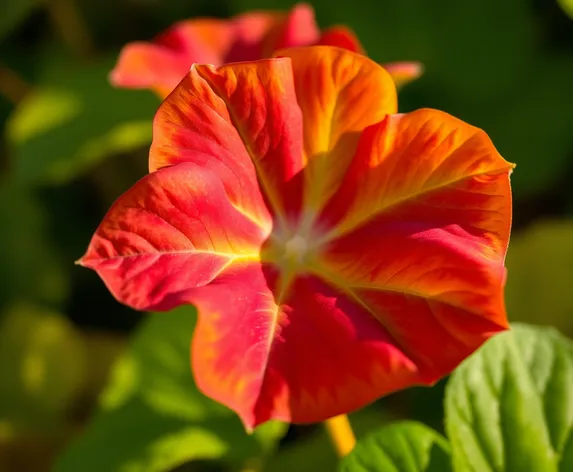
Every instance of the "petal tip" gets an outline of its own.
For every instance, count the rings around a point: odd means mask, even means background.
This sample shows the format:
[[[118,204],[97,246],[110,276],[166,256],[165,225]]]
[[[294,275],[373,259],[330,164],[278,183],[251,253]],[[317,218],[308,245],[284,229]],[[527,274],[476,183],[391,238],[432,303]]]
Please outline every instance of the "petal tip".
[[[118,66],[115,67],[109,72],[107,76],[108,81],[112,86],[117,88],[122,86],[121,74],[119,70],[118,71]]]
[[[85,257],[85,255],[80,258],[74,261],[74,265],[77,265],[83,267],[87,267],[85,260],[86,255]]]

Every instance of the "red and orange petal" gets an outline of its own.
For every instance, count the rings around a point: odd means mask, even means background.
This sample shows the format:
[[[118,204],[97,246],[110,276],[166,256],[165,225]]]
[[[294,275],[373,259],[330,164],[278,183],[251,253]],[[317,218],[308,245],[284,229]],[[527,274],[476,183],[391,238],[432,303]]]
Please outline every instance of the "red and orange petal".
[[[186,163],[173,167],[165,168],[146,176],[116,201],[96,231],[85,255],[78,261],[80,265],[91,268],[99,274],[112,294],[120,301],[134,308],[144,310],[167,310],[184,303],[191,303],[187,295],[191,289],[209,284],[228,265],[238,260],[257,260],[260,247],[267,238],[271,227],[271,219],[268,212],[260,223],[252,221],[232,205],[218,176],[191,163]]]
[[[392,77],[398,89],[415,80],[423,74],[423,67],[421,63],[417,62],[394,62],[383,64],[383,66]]]
[[[352,30],[344,26],[334,26],[329,28],[328,28],[322,33],[320,38],[316,45],[340,47],[347,50],[362,54],[364,54],[364,50],[357,37]]]
[[[468,222],[469,236],[477,232],[500,253],[506,250],[511,221],[510,190],[508,175],[514,167],[500,156],[485,132],[443,112],[429,109],[423,109],[405,114],[388,115],[384,120],[366,129],[362,134],[355,154],[338,192],[323,215],[337,226],[335,233],[339,235],[370,221],[380,213],[391,214],[402,209],[404,203],[419,204],[416,215],[424,217],[424,208],[438,212],[430,222],[443,223],[449,213],[455,212],[450,217],[461,219],[458,223],[471,215],[473,221]],[[487,214],[500,216],[486,219]]]
[[[335,26],[325,30],[316,45],[333,46],[366,55],[366,53],[357,37],[352,30],[344,26]],[[423,72],[423,68],[422,64],[418,62],[409,61],[407,62],[395,62],[383,64],[383,66],[393,79],[397,88],[400,88],[421,76]]]
[[[280,59],[215,67],[196,66],[162,105],[155,120],[150,167],[154,172],[118,201],[97,231],[81,263],[98,271],[118,300],[140,309],[167,309],[182,303],[196,303],[200,316],[193,344],[193,365],[198,386],[209,395],[236,410],[249,429],[271,418],[310,423],[359,408],[386,393],[412,385],[432,383],[446,374],[496,332],[508,328],[503,301],[504,266],[511,221],[510,164],[501,158],[485,133],[441,112],[428,109],[397,116],[395,87],[387,72],[367,58],[338,48],[314,47],[283,52]]]
[[[380,121],[387,115],[397,112],[397,97],[395,87],[389,74],[379,65],[362,55],[334,47],[318,46],[306,48],[298,48],[279,51],[278,56],[291,58],[297,102],[302,110],[303,120],[304,205],[306,212],[318,212],[336,191],[355,151],[360,133],[364,128]]]
[[[215,281],[196,293],[195,302],[199,308],[199,319],[193,343],[192,362],[197,384],[206,394],[234,409],[249,429],[272,418],[295,423],[308,423],[323,420],[330,416],[358,409],[381,395],[426,380],[415,365],[395,342],[389,332],[359,304],[332,286],[313,276],[300,276],[291,282],[290,289],[281,300],[277,293],[279,273],[274,265],[244,262],[232,265]]]
[[[152,42],[136,42],[127,44],[121,51],[116,65],[110,74],[110,82],[117,87],[141,89],[152,89],[162,97],[167,96],[180,81],[194,63],[221,64],[234,38],[233,26],[227,21],[215,19],[198,19],[178,22],[162,33]]]
[[[263,195],[277,218],[284,219],[286,214],[298,213],[300,209],[300,191],[295,179],[302,169],[302,115],[297,103],[290,62],[287,58],[229,65],[218,68],[196,65],[159,109],[154,120],[154,139],[150,152],[150,171],[181,162],[191,162],[210,169],[220,176],[232,202],[256,221],[267,209],[262,200]],[[260,184],[263,193],[258,188]]]

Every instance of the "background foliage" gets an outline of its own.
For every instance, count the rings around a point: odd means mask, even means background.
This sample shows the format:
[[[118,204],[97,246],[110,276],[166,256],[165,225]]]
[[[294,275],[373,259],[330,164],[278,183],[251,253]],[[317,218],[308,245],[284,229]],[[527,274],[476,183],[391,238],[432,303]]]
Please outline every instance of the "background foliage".
[[[319,426],[291,427],[285,437],[284,425],[270,423],[251,437],[245,436],[235,415],[198,394],[188,370],[188,342],[196,314],[188,307],[170,314],[147,317],[117,304],[93,272],[74,266],[107,208],[118,196],[146,172],[146,153],[151,137],[151,119],[159,101],[149,92],[112,89],[106,78],[123,43],[151,37],[177,20],[205,15],[224,17],[256,8],[289,8],[293,3],[286,0],[114,0],[0,0],[0,18],[0,318],[0,471],[50,471],[59,455],[56,472],[88,470],[85,460],[93,461],[93,470],[126,472],[235,470],[261,466],[260,459],[269,456],[265,471],[336,470],[336,457]],[[511,320],[555,326],[568,337],[573,333],[573,59],[573,9],[570,0],[483,0],[479,2],[400,0],[336,2],[319,0],[312,1],[321,26],[345,23],[354,28],[371,57],[379,61],[418,60],[424,63],[426,75],[400,92],[401,112],[427,106],[442,109],[485,129],[506,159],[519,164],[512,178],[515,197],[514,233],[508,257],[507,304]],[[472,403],[472,386],[463,380],[466,365],[452,377],[446,397],[446,428],[443,423],[444,381],[430,389],[412,389],[386,398],[350,417],[359,437],[392,419],[406,418],[418,422],[393,425],[366,440],[344,465],[343,470],[369,470],[358,454],[375,449],[379,460],[396,460],[384,451],[397,451],[396,437],[420,439],[410,453],[423,467],[396,470],[425,470],[451,456],[459,468],[479,456],[490,470],[523,470],[503,465],[497,449],[464,449],[452,417],[474,407],[471,419],[488,424],[487,411]],[[520,359],[513,371],[504,370],[492,374],[529,393],[533,420],[547,425],[547,446],[567,460],[573,453],[559,438],[569,426],[549,421],[526,346],[519,339],[506,348],[501,341],[488,349],[496,356]],[[562,338],[545,355],[569,360],[570,348]],[[557,459],[527,456],[543,462],[544,470],[566,470]],[[471,359],[477,372],[488,368],[488,353]],[[466,405],[452,405],[454,391],[467,400]],[[514,428],[528,430],[511,411]],[[535,455],[537,451],[515,444],[516,449]],[[518,330],[525,341],[530,334],[525,327]]]

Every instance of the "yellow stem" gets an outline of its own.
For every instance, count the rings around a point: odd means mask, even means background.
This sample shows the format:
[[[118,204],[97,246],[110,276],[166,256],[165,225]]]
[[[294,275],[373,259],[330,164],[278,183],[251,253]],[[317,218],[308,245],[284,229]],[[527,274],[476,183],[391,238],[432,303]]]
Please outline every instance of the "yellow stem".
[[[347,415],[340,415],[329,419],[324,422],[325,427],[339,457],[344,457],[354,448],[356,441],[352,428]]]
[[[70,49],[81,57],[86,57],[90,56],[94,49],[93,42],[86,24],[74,0],[51,0],[47,2],[48,11],[57,30]]]

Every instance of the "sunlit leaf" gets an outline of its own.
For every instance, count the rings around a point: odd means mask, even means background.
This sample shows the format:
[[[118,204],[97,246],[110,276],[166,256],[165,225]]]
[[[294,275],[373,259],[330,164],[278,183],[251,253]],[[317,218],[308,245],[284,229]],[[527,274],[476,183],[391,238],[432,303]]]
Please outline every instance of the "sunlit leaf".
[[[569,17],[573,18],[573,0],[558,0],[558,2],[563,10]]]
[[[454,372],[446,391],[446,428],[451,444],[454,469],[460,472],[470,471],[481,472],[565,472],[573,469],[573,443],[571,434],[573,429],[573,345],[553,329],[541,328],[518,324],[509,332],[496,336]]]
[[[447,441],[435,431],[420,423],[408,421],[392,424],[379,429],[358,442],[350,454],[343,460],[339,469],[342,472],[446,472],[451,471],[449,448]]]
[[[64,317],[26,305],[21,305],[10,310],[2,319],[0,323],[0,409],[0,423],[4,424],[5,431],[11,430],[13,435],[22,430],[43,430],[47,428],[56,428],[63,423],[66,412],[82,385],[84,378],[84,361],[82,344],[78,334]]]
[[[261,459],[275,444],[277,439],[284,433],[284,424],[272,422],[260,428],[252,435],[247,435],[238,417],[231,411],[202,395],[195,386],[189,364],[189,346],[195,322],[195,310],[187,306],[167,314],[153,314],[146,319],[127,350],[114,367],[109,385],[103,393],[99,412],[84,434],[62,457],[55,470],[59,472],[100,472],[104,470],[123,472],[163,472],[191,460],[204,459],[223,459],[238,469],[246,464]]]
[[[506,302],[510,319],[514,321],[525,321],[531,323],[541,323],[553,325],[569,336],[573,336],[573,296],[571,289],[573,278],[573,221],[547,221],[537,223],[512,239],[507,258],[508,275],[506,290]]]
[[[107,76],[114,62],[111,58],[88,64],[55,59],[47,67],[35,89],[18,106],[7,125],[7,140],[14,172],[19,179],[29,182],[66,182],[86,171],[106,157],[146,146],[151,140],[151,120],[159,103],[157,99],[149,92],[117,90],[109,84]]]

